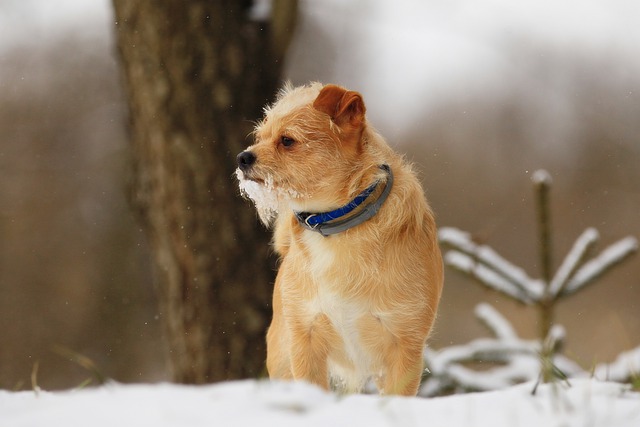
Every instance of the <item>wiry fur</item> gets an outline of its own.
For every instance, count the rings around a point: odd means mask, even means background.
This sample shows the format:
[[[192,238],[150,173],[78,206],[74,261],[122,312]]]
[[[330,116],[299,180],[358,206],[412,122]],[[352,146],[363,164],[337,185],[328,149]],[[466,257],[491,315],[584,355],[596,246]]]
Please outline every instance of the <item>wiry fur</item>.
[[[366,121],[364,104],[359,94],[336,86],[315,83],[301,87],[285,86],[274,105],[265,108],[265,119],[255,128],[255,144],[247,149],[257,158],[250,169],[237,173],[242,187],[248,185],[269,193],[268,197],[252,196],[259,211],[265,209],[260,200],[270,200],[267,210],[273,213],[265,222],[275,221],[274,247],[282,259],[273,294],[273,319],[267,335],[267,367],[271,378],[307,380],[326,388],[332,383],[346,391],[360,391],[367,380],[373,377],[381,393],[411,395],[416,393],[423,369],[422,352],[436,315],[443,279],[441,255],[437,244],[435,222],[418,180],[411,168]],[[392,191],[376,216],[364,223],[339,234],[327,237],[301,227],[293,216],[293,211],[327,212],[345,204],[377,179],[386,179],[380,164],[389,164],[395,177]],[[293,138],[296,142],[288,148],[282,144],[282,136]]]

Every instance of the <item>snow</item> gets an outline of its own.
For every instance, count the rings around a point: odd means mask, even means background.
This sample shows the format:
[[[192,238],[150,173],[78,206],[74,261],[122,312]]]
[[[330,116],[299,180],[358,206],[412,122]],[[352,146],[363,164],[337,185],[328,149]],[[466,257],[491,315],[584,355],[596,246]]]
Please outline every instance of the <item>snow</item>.
[[[68,427],[89,425],[96,427],[120,425],[141,427],[198,426],[301,426],[309,427],[322,426],[409,426],[420,425],[456,427],[490,426],[495,427],[561,426],[630,427],[640,425],[640,394],[628,391],[627,387],[619,384],[586,379],[572,381],[570,385],[539,385],[535,397],[531,394],[534,384],[528,383],[498,391],[433,398],[382,397],[371,395],[334,395],[304,383],[284,383],[250,380],[202,386],[189,386],[169,384],[143,385],[108,384],[98,388],[58,392],[14,392],[0,391],[0,424],[7,427],[16,426],[26,427],[47,425]]]
[[[238,181],[241,194],[245,197],[253,201],[259,216],[263,224],[270,225],[277,216],[279,206],[278,193],[274,190],[272,177],[268,177],[267,181],[264,185],[251,180],[245,179],[243,173],[240,169],[236,169],[236,176]]]
[[[552,180],[551,176],[546,170],[540,169],[535,171],[532,175],[532,181],[537,185],[541,185],[550,186],[552,182]]]
[[[619,355],[614,362],[607,364],[600,364],[596,366],[594,373],[597,378],[599,378],[616,381],[629,381],[632,374],[637,377],[640,372],[640,347],[637,348],[630,350]]]

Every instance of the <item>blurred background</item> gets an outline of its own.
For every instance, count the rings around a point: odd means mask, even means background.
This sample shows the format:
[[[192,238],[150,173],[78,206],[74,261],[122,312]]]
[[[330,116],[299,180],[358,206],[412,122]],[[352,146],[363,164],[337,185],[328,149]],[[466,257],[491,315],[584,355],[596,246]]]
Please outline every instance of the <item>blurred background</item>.
[[[602,234],[598,250],[626,235],[640,236],[640,31],[640,6],[634,0],[549,2],[545,1],[471,0],[441,1],[302,0],[294,39],[287,55],[285,77],[298,84],[313,80],[342,84],[363,94],[371,121],[395,148],[416,163],[440,226],[453,226],[471,232],[477,241],[488,244],[538,278],[536,226],[531,175],[541,167],[554,177],[551,195],[554,263],[557,267],[583,229],[594,225]],[[161,329],[156,314],[150,257],[144,236],[132,216],[126,198],[129,156],[126,128],[127,114],[115,49],[113,12],[109,0],[3,0],[0,4],[0,346],[0,389],[30,388],[34,366],[38,366],[38,385],[47,389],[75,387],[92,375],[76,356],[88,357],[103,375],[123,382],[168,380]],[[636,256],[560,306],[557,320],[567,328],[567,354],[587,369],[594,363],[612,360],[620,352],[640,345],[640,259]],[[473,307],[482,300],[492,303],[513,322],[522,337],[535,338],[536,318],[532,308],[518,306],[449,269],[438,323],[430,345],[435,348],[462,343],[486,333],[473,316]]]

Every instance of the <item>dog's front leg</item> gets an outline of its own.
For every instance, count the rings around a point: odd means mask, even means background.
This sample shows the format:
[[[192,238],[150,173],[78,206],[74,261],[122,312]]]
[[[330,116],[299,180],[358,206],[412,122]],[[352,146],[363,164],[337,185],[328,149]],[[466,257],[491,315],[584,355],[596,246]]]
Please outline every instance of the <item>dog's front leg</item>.
[[[423,369],[422,351],[425,343],[411,326],[411,320],[406,320],[398,323],[408,326],[407,328],[402,328],[390,322],[386,322],[378,315],[363,316],[358,323],[362,343],[373,356],[380,371],[380,375],[375,380],[380,393],[387,395],[399,395],[412,396],[416,394],[419,386]]]
[[[338,343],[339,338],[329,318],[323,313],[318,313],[309,321],[297,319],[292,322],[291,347],[291,362],[294,379],[308,381],[329,390],[329,379],[327,359],[330,352]]]
[[[278,275],[275,282],[273,297],[273,316],[272,321],[267,333],[267,370],[271,379],[288,380],[292,379],[291,365],[290,360],[290,342],[283,311],[281,275]]]
[[[395,394],[407,396],[415,396],[418,390],[423,370],[422,347],[414,343],[408,344],[397,343],[387,347],[384,356],[385,369],[384,370],[384,375],[378,383],[379,390],[383,395]]]

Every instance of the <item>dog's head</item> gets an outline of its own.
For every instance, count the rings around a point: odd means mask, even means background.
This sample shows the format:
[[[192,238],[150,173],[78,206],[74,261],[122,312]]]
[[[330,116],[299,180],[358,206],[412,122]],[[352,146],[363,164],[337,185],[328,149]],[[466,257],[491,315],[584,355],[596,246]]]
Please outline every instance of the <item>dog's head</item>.
[[[350,190],[345,184],[357,166],[364,142],[362,137],[365,126],[365,108],[361,95],[338,86],[314,83],[308,86],[295,87],[285,86],[274,104],[265,108],[265,117],[254,130],[255,143],[237,156],[238,168],[236,172],[243,193],[254,201],[264,224],[270,224],[283,204],[297,210],[320,211],[339,205]]]

